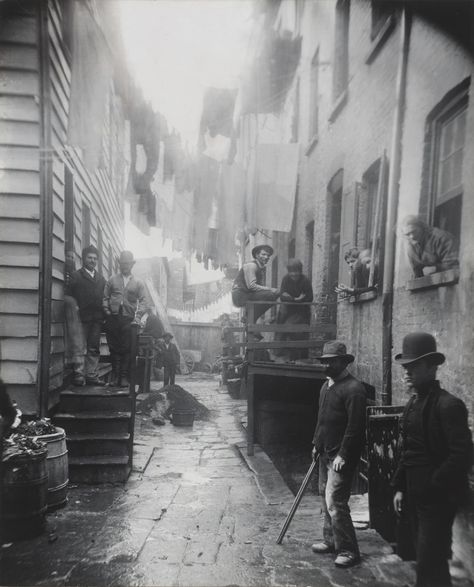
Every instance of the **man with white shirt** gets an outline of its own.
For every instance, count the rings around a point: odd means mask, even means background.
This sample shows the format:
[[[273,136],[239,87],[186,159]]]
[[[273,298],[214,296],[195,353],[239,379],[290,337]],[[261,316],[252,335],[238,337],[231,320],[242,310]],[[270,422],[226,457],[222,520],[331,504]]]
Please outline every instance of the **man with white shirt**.
[[[79,363],[74,363],[74,375],[73,384],[77,386],[90,385],[102,386],[106,384],[98,378],[98,366],[100,354],[100,338],[103,320],[102,300],[105,284],[105,279],[96,269],[100,252],[93,246],[89,246],[83,249],[82,256],[83,267],[72,274],[64,292],[73,298],[77,303],[83,336],[83,345],[82,358]]]
[[[319,490],[323,498],[322,502],[324,515],[323,540],[312,545],[312,551],[318,554],[336,553],[335,565],[344,569],[360,562],[360,553],[348,505],[353,479],[365,440],[366,410],[366,393],[364,385],[348,372],[347,366],[354,361],[354,356],[347,353],[345,343],[338,341],[331,341],[324,344],[323,355],[318,359],[326,364],[326,373],[329,380],[323,384],[320,394],[318,420],[313,439],[313,459],[319,453]]]
[[[103,307],[106,318],[106,332],[113,371],[112,384],[121,387],[127,387],[129,375],[131,335],[131,323],[139,320],[146,307],[146,295],[144,283],[132,275],[131,271],[135,262],[133,255],[130,251],[122,251],[119,260],[120,272],[109,279],[105,286],[103,298]]]

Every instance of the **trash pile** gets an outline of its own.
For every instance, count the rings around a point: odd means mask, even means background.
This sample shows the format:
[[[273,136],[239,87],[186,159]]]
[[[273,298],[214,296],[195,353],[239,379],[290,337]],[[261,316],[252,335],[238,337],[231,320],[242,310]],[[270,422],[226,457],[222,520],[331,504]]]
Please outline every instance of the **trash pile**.
[[[56,430],[55,426],[51,424],[50,420],[45,418],[46,419],[41,419],[29,421],[24,422],[17,427],[16,430],[19,434],[23,434],[27,436],[39,436],[46,435],[55,434],[57,430]]]
[[[151,415],[154,423],[158,425],[165,425],[165,419],[169,419],[171,413],[175,410],[192,410],[195,414],[195,419],[200,420],[208,420],[211,411],[203,404],[197,400],[194,396],[179,385],[168,385],[157,391],[150,392],[144,400],[137,400],[137,412]]]
[[[45,443],[34,438],[21,434],[13,433],[8,438],[4,438],[3,443],[3,447],[2,460],[5,462],[16,456],[33,455],[43,451],[46,447]]]

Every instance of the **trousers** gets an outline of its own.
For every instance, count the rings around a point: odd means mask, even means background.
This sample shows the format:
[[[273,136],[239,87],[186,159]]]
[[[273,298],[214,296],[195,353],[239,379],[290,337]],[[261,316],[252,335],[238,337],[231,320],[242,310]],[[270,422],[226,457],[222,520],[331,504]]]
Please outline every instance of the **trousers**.
[[[406,500],[410,525],[416,553],[416,587],[451,587],[452,583],[449,570],[449,561],[451,557],[452,529],[456,511],[456,505],[449,501],[449,497],[446,493],[438,494],[434,490],[419,494],[408,492]],[[408,478],[412,472],[408,469]]]
[[[337,553],[345,551],[352,553],[358,557],[360,553],[356,536],[350,513],[349,501],[353,477],[355,472],[355,467],[350,467],[346,464],[341,471],[335,472],[332,467],[333,460],[325,454],[321,454],[319,465],[319,491],[323,498],[323,512],[324,516],[323,535],[324,542],[333,547]]]
[[[252,292],[245,292],[241,290],[232,290],[232,298],[233,304],[237,307],[245,307],[246,303],[250,301],[276,301],[275,293],[269,290],[263,290]],[[272,304],[261,304],[254,306],[254,317],[255,321],[274,305]]]
[[[164,368],[164,384],[165,386],[169,384],[174,385],[175,384],[176,366],[174,365],[165,365]]]
[[[131,339],[131,325],[134,318],[118,314],[108,316],[106,322],[106,335],[112,362],[114,364],[121,363],[121,375],[128,376],[129,370]]]
[[[100,355],[100,339],[102,328],[102,322],[91,321],[89,322],[82,322],[83,344],[83,350],[80,361],[77,366],[76,372],[79,374],[88,378],[96,378],[98,374],[98,367]]]

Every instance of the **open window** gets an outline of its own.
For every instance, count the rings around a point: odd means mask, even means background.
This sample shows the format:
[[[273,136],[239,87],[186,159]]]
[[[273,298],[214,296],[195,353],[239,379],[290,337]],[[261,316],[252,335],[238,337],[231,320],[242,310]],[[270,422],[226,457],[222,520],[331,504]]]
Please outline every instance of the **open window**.
[[[461,239],[461,226],[463,199],[463,169],[470,78],[467,78],[447,94],[428,116],[426,125],[422,189],[420,201],[420,217],[433,227],[446,231],[452,235],[457,248]],[[449,269],[413,279],[407,284],[408,290],[414,290],[456,283],[459,277],[459,270],[457,265]]]
[[[461,220],[463,189],[462,173],[466,132],[466,122],[468,101],[467,88],[464,88],[447,103],[434,118],[431,123],[432,128],[431,153],[431,183],[432,187],[429,199],[430,224],[452,233],[459,241],[461,234]]]
[[[362,181],[357,183],[354,204],[354,242],[352,246],[358,251],[357,261],[353,265],[351,271],[352,285],[356,293],[350,301],[364,301],[376,297],[381,285],[383,270],[383,251],[386,198],[388,179],[388,163],[385,153],[373,163],[363,174]]]

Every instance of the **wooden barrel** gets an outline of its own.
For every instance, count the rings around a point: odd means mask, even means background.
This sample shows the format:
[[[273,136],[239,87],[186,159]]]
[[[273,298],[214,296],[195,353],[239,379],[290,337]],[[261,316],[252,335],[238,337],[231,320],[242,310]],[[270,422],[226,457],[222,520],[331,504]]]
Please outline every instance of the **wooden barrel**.
[[[195,415],[195,411],[191,409],[173,409],[172,414],[171,421],[174,426],[193,426]]]
[[[1,526],[2,524],[2,539],[6,541],[13,541],[32,538],[42,533],[45,528],[45,515],[47,508],[47,488],[48,476],[46,470],[46,449],[42,449],[30,454],[17,455],[3,462],[3,479],[2,484],[3,496]]]
[[[56,426],[56,433],[34,437],[43,442],[47,445],[47,451],[46,468],[48,476],[47,506],[50,511],[64,506],[67,502],[68,472],[68,453],[66,443],[66,437],[64,429]]]

